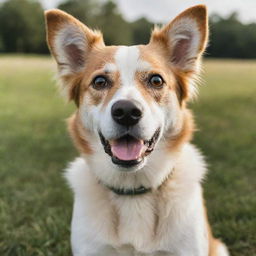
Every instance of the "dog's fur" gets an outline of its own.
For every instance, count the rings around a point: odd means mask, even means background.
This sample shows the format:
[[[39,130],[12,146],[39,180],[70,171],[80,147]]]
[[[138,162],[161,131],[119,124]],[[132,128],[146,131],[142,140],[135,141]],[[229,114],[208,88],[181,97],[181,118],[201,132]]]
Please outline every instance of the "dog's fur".
[[[68,123],[70,133],[77,148],[81,154],[67,169],[66,176],[74,192],[75,199],[72,223],[72,248],[74,256],[150,256],[227,256],[228,252],[224,244],[213,238],[208,222],[203,200],[201,183],[206,171],[204,159],[198,150],[189,143],[194,129],[192,113],[186,107],[186,102],[195,95],[196,90],[195,83],[199,70],[201,56],[207,44],[208,32],[207,12],[205,6],[199,5],[185,11],[164,27],[154,29],[149,44],[134,46],[105,46],[101,33],[90,29],[68,14],[59,10],[51,10],[46,12],[48,46],[58,65],[58,71],[63,90],[69,99],[76,103],[77,110]],[[141,155],[141,161],[136,165],[126,168],[113,163],[110,156],[106,154],[100,140],[99,131],[110,144],[120,136],[123,128],[116,124],[111,116],[111,108],[116,101],[125,100],[139,102],[143,115],[141,121],[128,131],[143,141],[149,141],[159,127],[160,133],[153,152]],[[140,195],[117,195],[112,189],[133,189],[141,186],[152,189],[148,192]],[[95,77],[99,75],[107,77],[108,85],[102,88],[95,88]],[[163,78],[164,84],[158,88],[152,85],[150,77],[157,73]]]

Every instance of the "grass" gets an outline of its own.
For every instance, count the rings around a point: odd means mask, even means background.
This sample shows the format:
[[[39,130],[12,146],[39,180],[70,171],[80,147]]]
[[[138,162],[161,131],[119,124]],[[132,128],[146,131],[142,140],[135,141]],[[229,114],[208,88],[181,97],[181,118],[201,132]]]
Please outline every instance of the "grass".
[[[0,177],[1,181],[0,192],[0,255],[17,256],[52,255],[57,256],[70,255],[69,233],[72,204],[72,196],[62,177],[62,170],[77,154],[72,146],[65,127],[65,120],[73,110],[73,105],[64,104],[55,87],[55,82],[52,78],[55,71],[55,64],[47,57],[0,56]],[[210,172],[204,186],[209,216],[216,236],[221,238],[226,242],[234,256],[251,256],[256,255],[256,201],[255,193],[256,187],[255,175],[256,163],[256,121],[255,117],[256,97],[256,62],[250,61],[224,61],[212,60],[205,63],[204,85],[200,87],[200,98],[191,105],[195,112],[199,131],[195,134],[194,143],[198,145],[206,155],[210,168]]]

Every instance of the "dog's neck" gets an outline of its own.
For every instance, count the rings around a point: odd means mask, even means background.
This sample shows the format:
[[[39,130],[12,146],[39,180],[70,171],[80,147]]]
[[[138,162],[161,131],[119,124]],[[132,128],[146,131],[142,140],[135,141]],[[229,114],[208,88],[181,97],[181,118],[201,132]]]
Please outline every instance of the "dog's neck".
[[[169,174],[163,182],[156,188],[158,189],[153,189],[150,187],[146,187],[142,186],[128,189],[124,188],[115,187],[109,186],[102,184],[104,186],[108,189],[114,193],[119,196],[132,196],[130,197],[141,195],[148,193],[157,191],[157,190],[161,189],[162,186],[173,176],[174,170],[175,169],[171,170]]]

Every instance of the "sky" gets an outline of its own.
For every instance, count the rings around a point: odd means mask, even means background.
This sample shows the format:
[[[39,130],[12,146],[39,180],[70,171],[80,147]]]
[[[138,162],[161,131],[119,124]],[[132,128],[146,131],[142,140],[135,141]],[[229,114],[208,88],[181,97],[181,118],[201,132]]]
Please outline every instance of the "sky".
[[[122,11],[128,19],[133,19],[143,14],[151,20],[157,22],[165,22],[172,18],[180,12],[187,8],[197,4],[206,4],[208,8],[210,13],[218,13],[225,16],[229,14],[233,11],[238,11],[240,19],[245,22],[256,21],[256,0],[200,0],[202,1],[194,0],[118,0],[119,6]]]
[[[185,9],[194,5],[199,4],[206,4],[209,10],[209,14],[217,13],[225,17],[234,11],[237,11],[241,20],[246,23],[252,22],[256,22],[256,0],[193,0],[116,0],[120,10],[125,17],[129,20],[132,21],[142,16],[147,17],[150,21],[159,23],[163,23],[167,22],[173,18]],[[40,0],[46,9],[57,7],[55,6],[62,0]]]

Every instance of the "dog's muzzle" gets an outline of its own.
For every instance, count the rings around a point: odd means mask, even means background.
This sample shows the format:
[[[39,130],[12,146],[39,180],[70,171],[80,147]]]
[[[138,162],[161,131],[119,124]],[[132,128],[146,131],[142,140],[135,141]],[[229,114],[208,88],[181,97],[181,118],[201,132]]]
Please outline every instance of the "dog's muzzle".
[[[158,128],[150,140],[143,140],[135,137],[128,133],[121,137],[116,139],[110,140],[105,139],[101,132],[99,132],[100,139],[106,153],[112,158],[112,162],[117,165],[127,168],[133,167],[139,164],[143,161],[144,157],[148,156],[154,149],[154,147],[159,137],[160,133],[160,128]]]
[[[116,128],[120,133],[120,135],[113,139],[106,139],[103,134],[99,132],[100,139],[106,153],[112,158],[112,162],[117,165],[127,168],[135,166],[139,164],[143,161],[144,157],[151,153],[153,150],[160,133],[160,129],[157,129],[150,140],[144,140],[140,138],[144,136],[140,136],[134,132],[138,126],[139,122],[143,116],[143,109],[140,103],[136,101],[126,100],[119,100],[112,105],[111,112],[112,119],[114,120]]]

